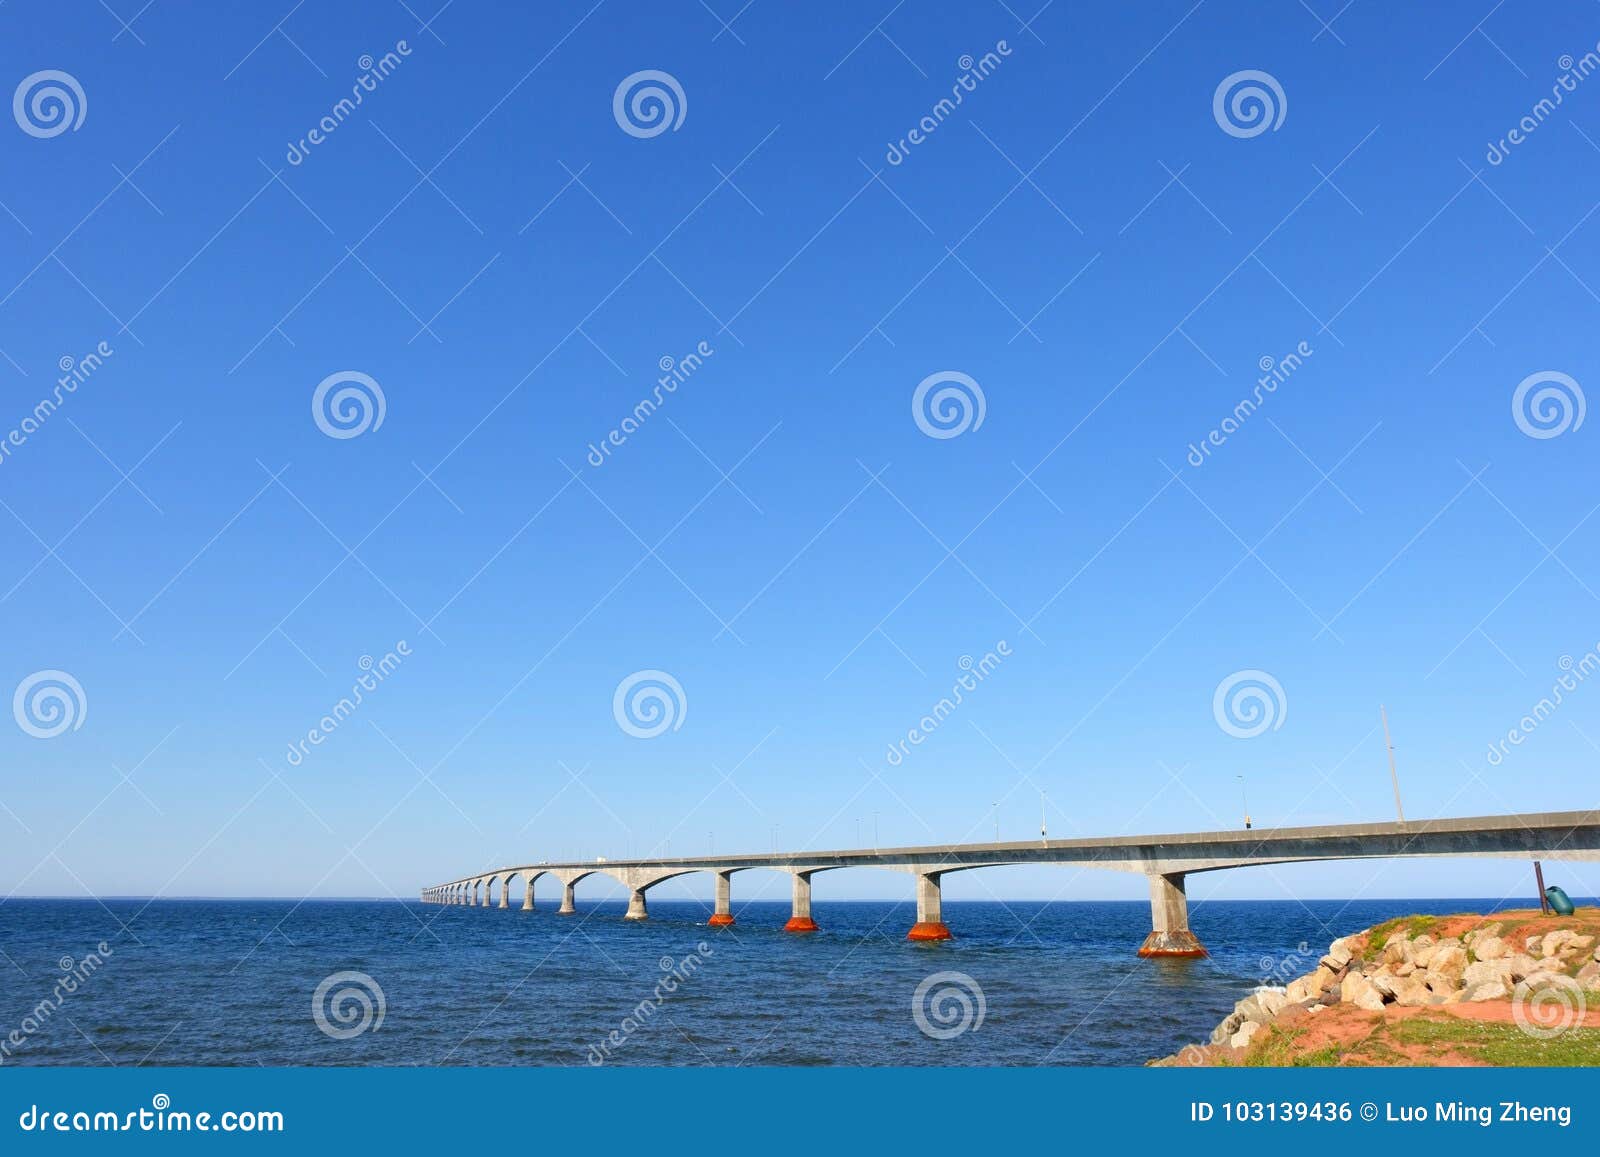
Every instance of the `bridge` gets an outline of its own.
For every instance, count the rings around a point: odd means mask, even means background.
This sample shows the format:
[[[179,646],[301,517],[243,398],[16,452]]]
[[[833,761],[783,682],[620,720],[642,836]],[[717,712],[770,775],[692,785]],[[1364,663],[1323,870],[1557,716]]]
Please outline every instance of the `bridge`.
[[[534,910],[535,881],[548,874],[564,886],[559,915],[576,913],[575,885],[590,875],[608,875],[629,890],[628,920],[647,919],[647,891],[663,881],[699,871],[714,874],[715,905],[709,926],[733,925],[732,878],[738,872],[764,869],[786,872],[792,877],[792,912],[784,930],[801,934],[819,929],[812,915],[812,877],[822,872],[863,866],[898,871],[914,877],[917,914],[907,939],[930,942],[952,938],[941,912],[941,878],[949,873],[999,865],[1058,864],[1141,873],[1149,880],[1153,927],[1138,953],[1142,956],[1204,957],[1207,951],[1189,928],[1185,881],[1190,874],[1240,867],[1314,861],[1424,857],[1487,857],[1553,860],[1600,860],[1600,810],[1324,826],[1078,839],[677,858],[523,864],[471,875],[422,890],[423,902],[508,908],[510,881],[520,876],[524,883],[523,911]]]

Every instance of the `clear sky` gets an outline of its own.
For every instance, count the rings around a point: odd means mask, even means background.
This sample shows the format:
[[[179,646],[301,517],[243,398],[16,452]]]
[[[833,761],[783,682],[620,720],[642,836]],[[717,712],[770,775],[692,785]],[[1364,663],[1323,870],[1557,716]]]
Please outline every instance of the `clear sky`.
[[[1175,4],[745,4],[298,3],[196,5],[13,1],[0,8],[0,70],[7,86],[57,87],[75,112],[20,96],[0,134],[0,613],[4,688],[64,671],[71,723],[27,713],[0,730],[0,882],[11,895],[414,895],[423,884],[518,860],[993,839],[1064,836],[1236,827],[1247,799],[1257,827],[1393,818],[1378,707],[1387,705],[1408,817],[1594,807],[1600,677],[1579,678],[1600,639],[1595,419],[1580,422],[1600,314],[1600,77],[1584,75],[1600,34],[1594,5]],[[1450,862],[1256,869],[1193,882],[1200,896],[1500,895],[1531,888],[1524,863]],[[1011,869],[951,878],[947,896],[1136,897],[1137,877]],[[632,674],[669,673],[674,726],[645,739],[618,724],[613,697]],[[1215,710],[1217,690],[1239,672],[1268,673],[1266,730]],[[910,894],[901,877],[858,871],[819,878],[816,899]],[[320,384],[381,397],[356,433],[313,411]],[[1555,686],[1568,662],[1573,690],[1503,753],[1489,753]],[[673,106],[669,126],[617,89],[643,71]],[[353,713],[320,727],[364,669],[396,653]],[[997,654],[955,711],[922,725],[965,668]],[[1600,890],[1593,867],[1548,868],[1574,894]],[[56,380],[103,344],[109,352],[69,390]],[[781,897],[783,880],[750,875],[739,890]],[[660,364],[694,355],[665,390]]]

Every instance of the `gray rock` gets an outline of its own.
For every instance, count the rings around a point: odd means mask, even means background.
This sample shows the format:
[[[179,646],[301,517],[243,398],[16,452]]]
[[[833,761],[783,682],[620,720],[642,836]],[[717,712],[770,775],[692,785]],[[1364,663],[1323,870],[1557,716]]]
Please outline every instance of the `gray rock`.
[[[1246,1021],[1237,1032],[1232,1035],[1228,1042],[1231,1047],[1238,1048],[1245,1048],[1256,1035],[1265,1028],[1262,1023],[1254,1021]]]
[[[1493,982],[1505,984],[1511,981],[1513,970],[1510,962],[1502,959],[1478,960],[1467,966],[1461,978],[1463,986],[1470,989]]]
[[[1479,961],[1489,961],[1501,958],[1509,954],[1511,950],[1499,936],[1487,935],[1480,938],[1473,943],[1473,951]]]
[[[1459,946],[1442,944],[1434,950],[1427,967],[1431,974],[1447,978],[1453,982],[1459,982],[1468,964],[1466,951]]]
[[[1340,996],[1341,1002],[1353,1004],[1364,1009],[1376,1011],[1381,1010],[1384,1004],[1383,994],[1362,974],[1353,972],[1346,976],[1341,985]]]

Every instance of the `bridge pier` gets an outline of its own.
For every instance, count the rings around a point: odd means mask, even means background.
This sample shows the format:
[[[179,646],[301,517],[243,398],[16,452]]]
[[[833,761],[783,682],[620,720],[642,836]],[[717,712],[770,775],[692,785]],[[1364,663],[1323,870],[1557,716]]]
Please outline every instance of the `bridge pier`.
[[[563,886],[563,898],[557,914],[562,915],[572,915],[576,913],[575,900],[575,881],[564,881]]]
[[[1141,957],[1199,958],[1207,956],[1208,952],[1189,929],[1184,873],[1148,874],[1151,898],[1153,929],[1137,953]]]
[[[952,939],[952,933],[942,921],[940,876],[937,872],[917,875],[916,885],[917,919],[906,938],[915,941],[942,941]]]
[[[628,908],[624,916],[624,920],[646,920],[648,916],[644,888],[635,888],[630,891]]]
[[[521,907],[521,911],[533,911],[535,908],[535,897],[534,878],[530,875],[524,874],[525,890],[525,894],[523,903]]]
[[[506,910],[509,906],[509,876],[499,881],[500,889],[498,907]]]
[[[817,931],[818,927],[811,915],[811,872],[792,872],[792,914],[783,929],[788,932],[805,933]]]
[[[715,905],[713,914],[707,920],[708,926],[719,927],[731,926],[736,922],[731,912],[731,880],[732,872],[720,871],[715,873]]]
[[[491,887],[489,881],[485,880],[478,882],[482,885],[481,898],[479,902],[479,906],[486,908],[490,906],[491,902]]]

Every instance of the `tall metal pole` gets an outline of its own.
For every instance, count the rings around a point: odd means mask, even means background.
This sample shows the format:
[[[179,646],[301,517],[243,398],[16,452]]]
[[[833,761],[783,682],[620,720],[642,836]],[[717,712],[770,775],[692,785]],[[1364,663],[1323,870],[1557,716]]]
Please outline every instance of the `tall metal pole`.
[[[1542,915],[1551,915],[1551,908],[1546,894],[1541,861],[1534,860],[1534,866],[1541,910]]]
[[[1041,800],[1041,841],[1047,843],[1046,806],[1046,793],[1042,788],[1040,792]]]
[[[1397,813],[1397,818],[1400,825],[1404,826],[1405,820],[1398,782],[1393,745],[1391,739],[1387,720],[1386,709],[1380,704],[1380,712],[1382,719]]]

